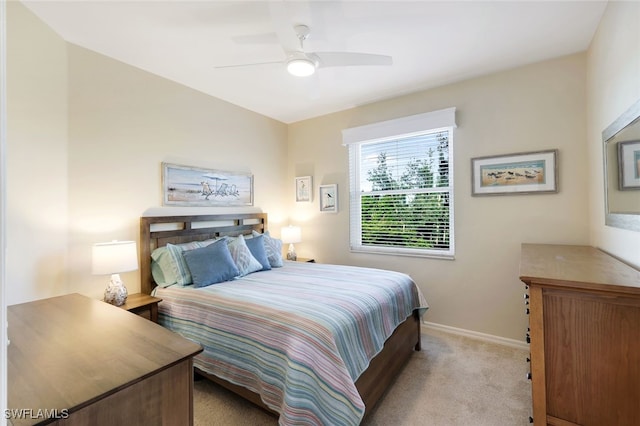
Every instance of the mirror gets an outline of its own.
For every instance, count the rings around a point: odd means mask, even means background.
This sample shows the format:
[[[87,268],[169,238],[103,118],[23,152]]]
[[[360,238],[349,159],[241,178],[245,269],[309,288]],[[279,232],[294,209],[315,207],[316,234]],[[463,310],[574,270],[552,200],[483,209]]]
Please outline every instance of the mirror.
[[[611,226],[640,232],[640,99],[615,121],[602,132],[603,143],[605,206],[605,224]]]

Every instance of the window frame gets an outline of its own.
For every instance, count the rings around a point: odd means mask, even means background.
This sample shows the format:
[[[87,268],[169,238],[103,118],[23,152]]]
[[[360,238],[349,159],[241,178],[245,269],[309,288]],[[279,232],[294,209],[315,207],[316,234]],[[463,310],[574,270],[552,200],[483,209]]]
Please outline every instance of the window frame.
[[[350,199],[349,216],[350,234],[349,232],[350,252],[445,259],[455,259],[454,192],[454,176],[453,145],[455,122],[455,107],[450,109],[417,115],[361,127],[343,130],[343,144],[349,147],[349,195]],[[391,190],[385,194],[436,193],[449,193],[449,249],[431,249],[408,247],[392,247],[369,245],[362,245],[362,197],[372,192],[363,193],[360,188],[361,174],[361,148],[366,144],[395,141],[402,139],[446,131],[448,135],[448,186],[422,189],[405,189]],[[412,131],[402,131],[407,129]]]

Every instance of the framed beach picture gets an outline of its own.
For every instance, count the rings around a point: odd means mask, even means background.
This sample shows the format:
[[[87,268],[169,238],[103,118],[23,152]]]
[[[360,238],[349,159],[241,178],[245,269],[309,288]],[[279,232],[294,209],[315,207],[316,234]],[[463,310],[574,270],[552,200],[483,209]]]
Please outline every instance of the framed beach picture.
[[[618,143],[619,178],[619,190],[640,190],[640,141],[629,141]]]
[[[182,206],[253,206],[253,175],[249,173],[234,172],[194,167],[166,163],[162,163],[163,205]]]
[[[558,190],[557,150],[542,151],[473,158],[471,162],[472,172],[472,196],[491,195],[554,193]]]
[[[324,213],[336,213],[338,210],[338,201],[337,184],[330,184],[326,185],[319,185],[320,211]]]
[[[312,180],[312,176],[306,176],[302,177],[296,177],[295,180],[296,202],[311,202],[313,193]]]

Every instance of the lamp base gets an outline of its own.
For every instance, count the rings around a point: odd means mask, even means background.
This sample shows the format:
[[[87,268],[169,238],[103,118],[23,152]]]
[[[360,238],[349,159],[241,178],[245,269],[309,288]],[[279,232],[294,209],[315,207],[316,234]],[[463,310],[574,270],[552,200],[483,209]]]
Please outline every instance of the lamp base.
[[[296,261],[297,259],[297,255],[295,251],[294,245],[291,243],[289,246],[287,254],[287,260]]]
[[[104,302],[117,306],[122,306],[126,302],[128,295],[127,289],[124,284],[120,278],[119,274],[112,274],[110,282],[105,290],[104,297]]]

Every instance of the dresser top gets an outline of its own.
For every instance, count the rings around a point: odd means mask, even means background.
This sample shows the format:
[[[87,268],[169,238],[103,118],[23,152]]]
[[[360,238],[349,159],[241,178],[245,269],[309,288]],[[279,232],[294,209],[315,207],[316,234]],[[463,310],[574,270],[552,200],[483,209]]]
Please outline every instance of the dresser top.
[[[612,291],[629,294],[640,295],[640,271],[639,271],[596,248],[589,246],[565,245],[522,244],[520,271],[520,279],[527,283],[534,282],[556,287],[567,287],[582,288],[600,291]]]
[[[7,311],[9,344],[8,349],[8,408],[15,409],[77,410],[140,380],[172,366],[200,352],[201,346],[141,317],[106,303],[77,294],[61,296],[10,306]]]

